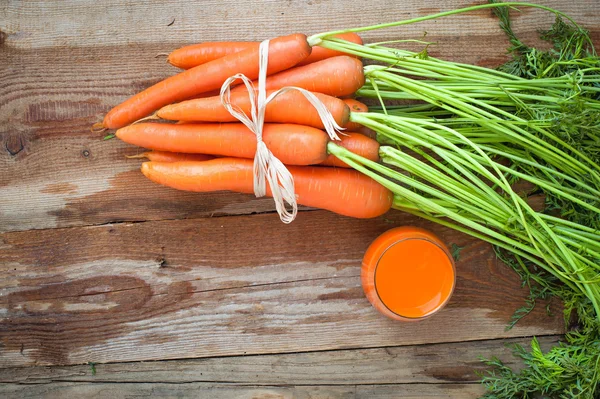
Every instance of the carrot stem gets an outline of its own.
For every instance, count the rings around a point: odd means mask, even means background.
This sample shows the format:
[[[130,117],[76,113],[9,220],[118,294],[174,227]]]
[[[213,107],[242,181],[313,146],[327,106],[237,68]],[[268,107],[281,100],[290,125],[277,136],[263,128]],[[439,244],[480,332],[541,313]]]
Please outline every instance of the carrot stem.
[[[362,32],[393,27],[415,23],[439,18],[462,13],[470,12],[483,9],[503,7],[531,7],[545,10],[570,21],[575,26],[581,29],[579,25],[569,16],[561,12],[549,7],[533,3],[521,2],[504,2],[502,3],[496,3],[484,4],[446,11],[405,20],[379,24],[355,28],[331,31],[313,35],[308,38],[308,43],[312,46],[318,45],[323,47],[330,48],[321,40],[330,36],[351,32]]]

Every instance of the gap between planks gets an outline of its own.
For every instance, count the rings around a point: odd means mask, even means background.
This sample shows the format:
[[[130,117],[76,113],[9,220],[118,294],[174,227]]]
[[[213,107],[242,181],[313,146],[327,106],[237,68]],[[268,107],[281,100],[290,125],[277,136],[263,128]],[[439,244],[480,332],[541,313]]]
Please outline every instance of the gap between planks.
[[[101,222],[67,226],[45,227],[35,227],[24,230],[8,230],[4,231],[0,230],[0,235],[7,234],[16,233],[53,231],[64,231],[72,229],[79,229],[106,227],[116,227],[120,225],[129,225],[153,222],[189,221],[200,221],[208,219],[213,219],[237,217],[254,217],[262,215],[268,215],[277,213],[275,209],[271,210],[257,211],[248,211],[247,213],[231,214],[216,214],[203,215],[195,217],[164,218],[158,219],[139,219],[107,221]],[[319,211],[323,210],[316,208],[310,208],[299,205],[298,214]]]
[[[249,288],[253,288],[273,286],[315,281],[341,279],[344,278],[359,278],[360,274],[355,275],[349,275],[325,277],[319,277],[307,279],[299,279],[283,281],[279,281],[266,283],[251,284],[218,288],[195,290],[187,291],[191,294],[197,294],[215,292],[233,290],[241,290]],[[36,301],[71,299],[98,295],[98,293],[93,292],[91,293],[85,293],[78,295],[72,295],[53,297],[49,296]],[[111,290],[110,293],[119,293],[141,289],[144,287],[139,286],[137,287],[130,287],[128,288]],[[199,281],[199,279],[191,279],[187,280],[179,280],[183,283],[189,283]],[[169,293],[156,293],[155,297],[166,295]]]

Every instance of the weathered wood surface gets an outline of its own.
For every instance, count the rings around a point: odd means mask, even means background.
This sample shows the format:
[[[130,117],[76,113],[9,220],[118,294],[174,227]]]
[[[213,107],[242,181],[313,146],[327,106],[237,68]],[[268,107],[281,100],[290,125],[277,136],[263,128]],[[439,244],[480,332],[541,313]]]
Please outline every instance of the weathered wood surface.
[[[66,397],[73,398],[126,398],[139,397],[180,398],[184,397],[197,398],[224,399],[236,398],[261,399],[389,399],[397,398],[412,399],[434,398],[457,399],[473,399],[481,396],[484,392],[483,387],[478,384],[424,384],[392,385],[327,386],[250,386],[226,384],[193,383],[175,384],[154,383],[150,384],[138,383],[125,384],[105,383],[96,384],[90,383],[56,383],[49,385],[24,385],[7,384],[0,387],[0,393],[9,398],[34,398],[61,399]]]
[[[3,346],[0,367],[23,366],[38,364],[68,364],[196,357],[420,344],[560,333],[563,329],[560,311],[548,318],[542,306],[511,331],[504,331],[512,312],[523,304],[525,294],[515,274],[497,261],[488,244],[397,212],[375,220],[342,218],[325,211],[304,212],[291,226],[279,223],[275,214],[175,221],[158,221],[141,223],[4,233],[0,237],[6,267],[0,273],[0,303],[6,315],[0,331]],[[360,261],[368,244],[380,234],[395,225],[416,225],[435,230],[444,241],[463,247],[458,265],[457,286],[452,301],[439,315],[421,323],[400,324],[382,317],[371,308],[360,287]]]
[[[439,2],[414,0],[401,2],[371,1],[367,8],[361,3],[342,1],[291,1],[262,4],[251,1],[234,2],[206,1],[194,6],[185,1],[136,3],[77,1],[39,1],[10,1],[0,8],[0,156],[0,231],[76,226],[122,221],[174,219],[273,211],[272,201],[246,195],[181,193],[150,183],[139,172],[139,160],[126,159],[125,155],[139,153],[138,149],[115,140],[105,141],[89,130],[110,108],[126,98],[176,71],[155,55],[188,43],[209,40],[257,40],[296,31],[314,33],[332,29],[408,18],[440,11]],[[505,60],[506,41],[489,10],[393,29],[364,33],[365,41],[377,41],[396,38],[420,38],[426,30],[427,40],[438,43],[429,52],[453,60],[494,66]],[[577,2],[547,1],[543,3],[566,11],[592,31],[595,38],[600,37],[600,4],[595,0]],[[515,18],[515,30],[527,39],[534,39],[537,30],[548,26],[553,16],[543,11],[524,8]],[[462,6],[468,3],[455,0],[444,2],[444,10]]]
[[[195,194],[177,192],[148,182],[139,172],[139,161],[124,158],[141,150],[90,132],[89,127],[113,106],[138,91],[177,71],[155,55],[188,43],[212,40],[257,40],[297,31],[308,33],[414,17],[441,11],[440,2],[412,0],[398,2],[375,0],[365,3],[331,0],[253,2],[249,1],[158,1],[0,1],[0,379],[1,397],[127,397],[136,396],[232,398],[380,398],[413,397],[476,398],[484,392],[473,371],[482,367],[476,358],[496,355],[516,366],[504,342],[528,342],[531,335],[539,335],[547,348],[564,330],[559,305],[553,304],[553,316],[546,316],[543,303],[512,330],[504,331],[513,311],[522,305],[526,294],[517,277],[496,260],[489,245],[394,211],[377,220],[357,221],[320,211],[304,211],[290,227],[279,223],[271,200],[229,193]],[[456,293],[447,309],[424,323],[404,324],[381,318],[364,298],[360,286],[360,260],[370,241],[390,227],[408,224],[434,229],[446,243],[462,246]],[[363,34],[366,41],[422,37],[426,30],[432,55],[491,67],[504,61],[507,42],[489,10],[387,30]],[[572,2],[556,0],[540,2],[568,13],[600,40],[600,3],[595,0]],[[554,18],[541,10],[524,9],[513,18],[516,32],[529,42],[535,41],[537,30],[548,26]],[[443,3],[443,11],[475,3],[452,0]],[[89,362],[98,363],[96,376],[91,374]]]
[[[212,382],[254,385],[341,385],[465,383],[477,382],[479,378],[476,373],[485,371],[485,365],[477,359],[496,356],[516,371],[523,366],[511,353],[514,344],[529,345],[529,339],[515,339],[409,346],[298,353],[224,357],[135,363],[114,363],[58,367],[37,367],[0,369],[0,383],[45,384],[54,382],[149,383],[173,383]],[[557,342],[557,335],[539,338],[542,349],[546,350]]]
[[[118,0],[108,0],[101,2],[71,0],[57,1],[34,0],[22,1],[8,0],[0,10],[4,18],[2,28],[6,35],[6,45],[26,49],[73,47],[126,46],[146,43],[162,45],[164,52],[181,43],[217,40],[258,40],[295,31],[307,34],[411,18],[483,3],[448,0],[442,4],[434,1],[405,0],[402,4],[379,0],[372,1],[368,5],[344,2],[340,0],[294,0],[257,3],[251,0],[241,0],[235,3],[225,1],[209,0],[194,5],[182,0],[177,0],[167,3],[152,1],[125,4]],[[489,39],[492,34],[486,28],[497,28],[497,22],[487,9],[414,25],[362,33],[367,38],[388,37],[402,33],[428,33],[458,40],[483,48],[482,38]],[[545,0],[538,3],[567,13],[584,26],[597,27],[598,5],[594,0],[570,2],[562,0]],[[540,24],[553,22],[553,16],[544,11],[523,7],[514,17],[516,28],[532,34]],[[476,50],[470,55],[447,52],[454,57],[468,56],[478,57]]]

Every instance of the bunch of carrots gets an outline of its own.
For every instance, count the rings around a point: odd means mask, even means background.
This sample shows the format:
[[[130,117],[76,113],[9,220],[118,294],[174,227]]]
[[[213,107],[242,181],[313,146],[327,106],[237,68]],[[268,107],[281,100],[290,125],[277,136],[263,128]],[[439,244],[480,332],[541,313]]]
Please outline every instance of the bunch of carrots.
[[[118,129],[115,134],[120,140],[151,150],[135,157],[150,159],[141,166],[142,173],[154,182],[181,190],[204,192],[225,190],[243,193],[253,193],[253,160],[257,145],[256,135],[233,116],[222,103],[218,90],[229,77],[240,73],[251,79],[257,79],[259,72],[259,42],[208,42],[177,49],[169,55],[168,62],[184,71],[156,84],[130,98],[110,111],[101,124],[103,129]],[[297,202],[302,205],[328,210],[351,217],[369,218],[381,215],[391,208],[393,194],[381,185],[328,153],[329,136],[317,111],[300,91],[285,91],[266,106],[263,140],[275,157],[285,164],[293,177]],[[284,87],[294,86],[310,91],[321,101],[344,131],[338,144],[352,152],[373,161],[379,160],[379,142],[360,132],[361,126],[348,120],[351,113],[368,112],[367,106],[351,97],[366,83],[361,59],[337,51],[310,45],[305,34],[294,34],[270,40],[266,85],[267,95]],[[231,89],[230,101],[232,106],[250,116],[252,104],[246,86],[241,84]],[[362,44],[361,38],[354,32],[335,36],[341,40]]]

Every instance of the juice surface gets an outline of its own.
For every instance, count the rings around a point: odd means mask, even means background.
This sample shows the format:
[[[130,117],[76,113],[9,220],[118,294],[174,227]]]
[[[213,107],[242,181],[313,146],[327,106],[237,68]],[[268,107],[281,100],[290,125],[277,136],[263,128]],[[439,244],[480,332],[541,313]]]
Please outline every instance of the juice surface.
[[[397,315],[409,318],[416,318],[423,317],[434,311],[446,301],[451,294],[454,281],[454,271],[452,263],[445,251],[434,243],[426,239],[417,238],[415,239],[407,239],[394,243],[381,256],[375,270],[375,287],[377,294],[388,309]]]

